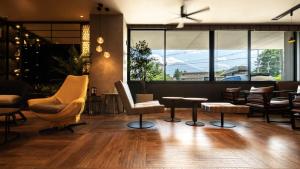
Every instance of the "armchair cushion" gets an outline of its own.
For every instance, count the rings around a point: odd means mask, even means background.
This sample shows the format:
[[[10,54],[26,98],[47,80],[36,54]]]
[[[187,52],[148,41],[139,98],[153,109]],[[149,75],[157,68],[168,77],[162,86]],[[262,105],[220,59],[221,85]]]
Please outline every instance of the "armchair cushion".
[[[13,105],[17,103],[21,100],[21,96],[17,95],[0,95],[0,105]]]
[[[36,104],[31,107],[31,110],[35,112],[49,114],[54,114],[58,113],[66,107],[66,105],[64,104],[53,104],[50,103],[46,104]]]

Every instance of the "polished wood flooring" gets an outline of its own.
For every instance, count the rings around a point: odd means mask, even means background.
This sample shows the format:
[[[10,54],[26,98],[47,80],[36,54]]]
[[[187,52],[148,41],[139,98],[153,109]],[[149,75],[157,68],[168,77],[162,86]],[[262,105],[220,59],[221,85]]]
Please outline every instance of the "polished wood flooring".
[[[178,123],[171,123],[163,121],[162,118],[170,116],[168,112],[162,114],[146,115],[144,119],[150,119],[156,123],[156,128],[144,130],[126,128],[126,123],[134,119],[138,119],[138,116],[114,115],[83,116],[82,120],[88,122],[88,125],[77,127],[73,134],[66,131],[57,133],[50,135],[39,135],[37,130],[48,127],[48,123],[35,117],[29,112],[25,112],[29,120],[26,124],[13,127],[12,129],[21,133],[21,138],[5,145],[0,145],[0,169],[120,169],[140,169],[144,168],[155,169],[165,169],[172,168],[176,169],[231,168],[278,168],[295,169],[300,168],[300,131],[293,131],[288,124],[270,124],[263,122],[261,118],[248,118],[244,115],[225,115],[225,119],[237,122],[238,127],[230,129],[223,129],[209,125],[209,120],[219,119],[219,114],[213,114],[198,112],[198,119],[206,123],[205,127],[194,127],[185,125],[185,121],[191,119],[191,110],[181,110],[176,113],[176,116],[184,120]]]

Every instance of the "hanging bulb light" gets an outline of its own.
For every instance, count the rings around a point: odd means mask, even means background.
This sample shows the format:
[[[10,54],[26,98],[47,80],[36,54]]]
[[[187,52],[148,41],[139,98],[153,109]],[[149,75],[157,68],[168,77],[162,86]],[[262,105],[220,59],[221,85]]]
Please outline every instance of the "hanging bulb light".
[[[296,42],[296,41],[293,35],[289,38],[288,43],[291,44],[292,44]],[[290,14],[291,20],[291,24],[292,26],[292,21],[293,13],[291,10]]]
[[[101,46],[102,45],[98,45],[96,48],[96,51],[99,53],[101,53],[103,50]]]
[[[104,42],[104,41],[103,37],[99,36],[97,39],[97,41],[99,44],[103,44]]]
[[[108,52],[104,52],[103,56],[106,58],[110,58],[110,53]]]

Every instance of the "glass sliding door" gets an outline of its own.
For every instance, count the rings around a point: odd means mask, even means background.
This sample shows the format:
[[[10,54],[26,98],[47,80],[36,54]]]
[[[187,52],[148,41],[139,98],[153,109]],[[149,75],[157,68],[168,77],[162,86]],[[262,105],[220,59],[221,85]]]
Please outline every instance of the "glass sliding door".
[[[215,58],[214,62],[215,80],[218,81],[248,81],[248,31],[225,31],[215,31]]]
[[[175,81],[208,81],[209,75],[209,31],[167,31],[166,34],[166,80]]]
[[[293,44],[288,43],[289,37],[293,36],[293,32],[275,31],[252,31],[251,34],[251,81],[292,81],[294,76],[294,55]]]

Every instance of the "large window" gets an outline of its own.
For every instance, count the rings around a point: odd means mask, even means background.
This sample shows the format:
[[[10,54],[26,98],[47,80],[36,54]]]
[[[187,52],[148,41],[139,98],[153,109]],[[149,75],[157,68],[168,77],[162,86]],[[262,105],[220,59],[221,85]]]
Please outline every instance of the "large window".
[[[158,30],[149,31],[135,30],[136,31],[131,31],[130,48],[130,50],[134,50],[135,47],[136,49],[136,45],[143,41],[145,41],[148,46],[151,50],[150,58],[153,58],[151,62],[150,67],[148,72],[153,72],[155,73],[148,74],[147,78],[155,81],[156,80],[164,80],[164,31]],[[138,72],[135,71],[131,69],[130,74],[130,79],[133,80],[142,80],[135,76]],[[136,64],[129,59],[131,65]]]
[[[299,33],[297,33],[296,42],[294,43],[289,43],[289,39],[294,36],[294,32],[288,31],[260,31],[238,30],[216,30],[212,31],[200,30],[164,30],[166,29],[140,30],[130,30],[130,49],[134,48],[139,41],[145,41],[151,50],[151,56],[152,60],[149,72],[156,72],[156,75],[151,78],[151,80],[166,81],[259,81],[292,81],[299,77],[299,65],[296,69],[295,57],[299,63]],[[130,69],[130,80],[141,80],[131,75],[134,71]],[[293,50],[296,43],[298,50]]]
[[[197,81],[202,81],[209,80],[209,31],[167,31],[166,36],[166,76],[167,80]]]
[[[247,41],[248,33],[247,31],[215,31],[215,64],[214,62],[215,68],[215,81],[248,81],[248,45]]]
[[[288,43],[289,38],[292,36],[292,32],[274,31],[253,31],[251,38],[251,80],[256,81],[264,81],[268,80],[275,81],[273,80],[280,81],[282,80],[287,81],[293,80],[294,72],[293,66],[294,62],[293,53],[293,44]]]

